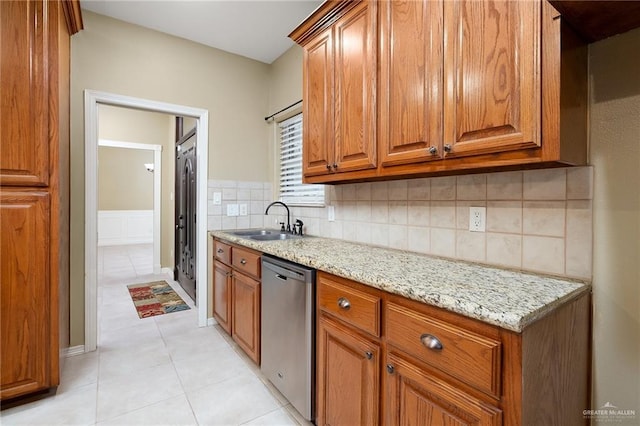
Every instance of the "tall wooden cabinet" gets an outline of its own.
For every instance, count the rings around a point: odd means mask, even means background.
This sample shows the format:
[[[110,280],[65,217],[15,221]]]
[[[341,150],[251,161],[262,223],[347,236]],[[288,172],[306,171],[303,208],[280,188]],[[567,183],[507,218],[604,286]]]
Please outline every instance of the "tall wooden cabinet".
[[[70,36],[83,27],[78,1],[32,1],[0,1],[0,276],[0,400],[4,401],[53,388],[59,384],[59,357],[69,343],[69,74]]]
[[[303,160],[305,181],[309,183],[330,183],[463,173],[472,170],[494,171],[501,168],[530,168],[585,164],[587,141],[587,44],[576,36],[553,6],[546,0],[518,1],[458,0],[366,0],[353,2],[336,0],[326,2],[289,35],[303,47],[303,111],[304,115]],[[332,156],[333,145],[348,148],[364,160],[363,152],[373,147],[378,159],[368,167],[352,168],[341,167],[344,158]],[[369,78],[353,79],[348,103],[344,103],[339,79],[344,75],[353,75],[354,65],[359,70],[361,65],[376,77],[371,93],[360,91]],[[375,26],[353,25],[348,37],[341,40],[336,36],[354,10],[367,10]],[[349,45],[349,52],[358,52],[348,61],[340,61],[341,45]],[[375,35],[375,48],[358,50],[370,35]],[[375,115],[363,113],[362,99],[369,101]],[[349,132],[340,127],[342,122],[353,123]],[[355,60],[361,54],[367,55],[367,62]]]

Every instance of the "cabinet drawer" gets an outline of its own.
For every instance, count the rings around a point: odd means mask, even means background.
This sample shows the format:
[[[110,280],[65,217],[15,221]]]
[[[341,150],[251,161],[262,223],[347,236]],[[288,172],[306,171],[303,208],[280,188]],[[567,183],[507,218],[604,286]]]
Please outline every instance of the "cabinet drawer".
[[[260,255],[248,250],[236,247],[233,247],[232,266],[237,270],[253,276],[259,279],[260,275]]]
[[[219,259],[222,262],[229,265],[231,264],[231,246],[220,241],[214,239],[214,250],[215,258]]]
[[[334,281],[330,280],[325,277],[321,277],[318,284],[318,302],[321,309],[334,315],[340,319],[377,337],[380,337],[380,298],[349,287]]]
[[[500,393],[501,345],[499,341],[483,336],[447,322],[434,318],[400,305],[391,302],[386,305],[385,312],[385,328],[388,342],[416,357],[420,360],[488,394],[499,397]],[[437,347],[436,338],[442,348],[428,347],[429,343]]]

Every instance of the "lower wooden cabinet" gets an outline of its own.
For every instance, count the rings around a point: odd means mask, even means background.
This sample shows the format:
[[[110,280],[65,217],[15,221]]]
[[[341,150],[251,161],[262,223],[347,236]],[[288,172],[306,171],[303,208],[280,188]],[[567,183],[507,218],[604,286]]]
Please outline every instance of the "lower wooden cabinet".
[[[51,302],[57,300],[56,288],[51,286],[49,253],[50,249],[50,197],[48,192],[11,191],[3,190],[0,194],[0,256],[2,260],[0,270],[0,323],[2,327],[0,334],[0,361],[1,367],[0,398],[4,400],[41,390],[57,385],[58,365],[58,353],[57,304]]]
[[[234,341],[259,365],[260,363],[260,300],[260,282],[253,279],[234,270],[232,280],[232,307],[233,329],[232,336]]]
[[[586,425],[581,411],[589,404],[590,294],[586,293],[557,307],[545,317],[529,325],[520,334],[322,272],[317,273],[317,425],[467,425],[486,426],[509,425]]]
[[[232,291],[232,269],[218,260],[214,261],[213,290],[213,314],[219,324],[227,333],[231,334],[231,323],[232,301],[231,297]]]
[[[385,390],[383,394],[385,411],[385,424],[390,425],[478,425],[495,426],[502,425],[502,414],[501,410],[457,389],[456,387],[419,367],[417,363],[397,353],[388,353],[385,362]]]
[[[244,248],[236,246],[214,239],[213,280],[213,316],[221,326],[256,364],[260,364],[260,347],[261,288],[260,253]]]
[[[317,374],[318,396],[317,425],[378,425],[379,410],[380,346],[352,332],[349,328],[321,316],[319,322],[317,338],[318,344]]]

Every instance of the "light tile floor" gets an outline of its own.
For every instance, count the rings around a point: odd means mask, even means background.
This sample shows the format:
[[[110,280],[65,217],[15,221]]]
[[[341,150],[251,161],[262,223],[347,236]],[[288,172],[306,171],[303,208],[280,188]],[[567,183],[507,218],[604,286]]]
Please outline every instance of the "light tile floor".
[[[152,275],[152,245],[131,245],[112,247],[101,247],[98,252],[98,351],[66,358],[62,369],[61,382],[56,395],[0,412],[0,425],[18,425],[309,425],[278,391],[263,377],[259,370],[218,326],[199,328],[197,324],[197,310],[182,288],[168,275]],[[193,309],[139,320],[125,285],[165,279]]]

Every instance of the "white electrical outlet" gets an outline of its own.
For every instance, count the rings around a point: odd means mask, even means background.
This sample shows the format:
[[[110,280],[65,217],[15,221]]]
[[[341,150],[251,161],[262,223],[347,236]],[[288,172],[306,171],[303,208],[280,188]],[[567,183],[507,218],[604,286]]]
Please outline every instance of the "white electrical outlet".
[[[486,228],[486,207],[470,207],[469,214],[469,231],[476,232],[485,232]]]
[[[334,206],[330,205],[329,205],[327,210],[328,214],[328,221],[335,221],[335,210]]]
[[[221,192],[214,192],[213,195],[213,204],[216,205],[221,205],[221,199],[222,195]]]
[[[248,212],[247,211],[247,204],[240,204],[239,207],[239,215],[242,216],[247,216]]]

